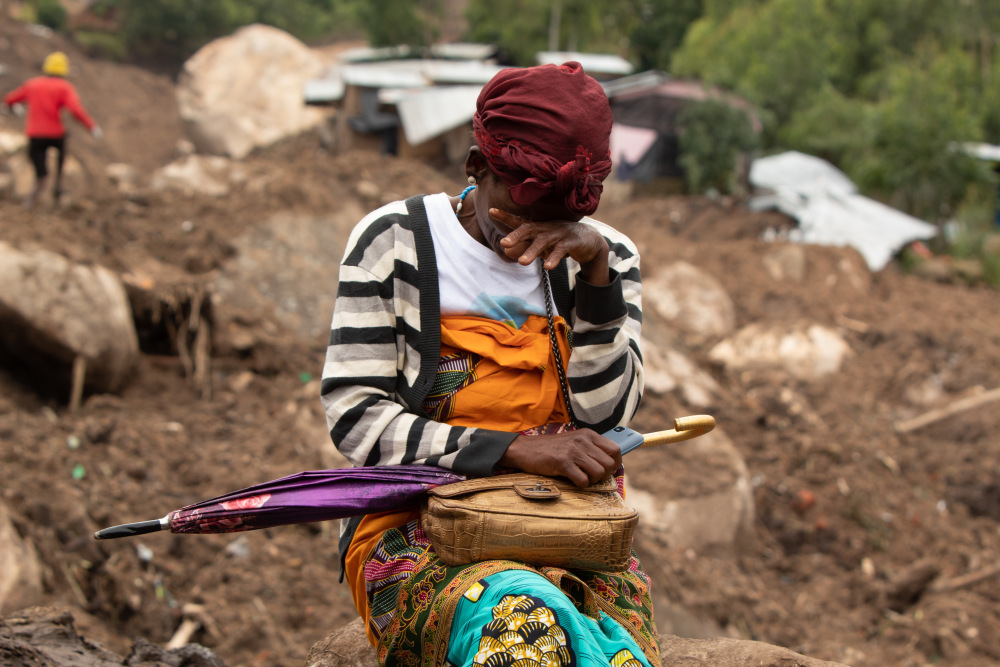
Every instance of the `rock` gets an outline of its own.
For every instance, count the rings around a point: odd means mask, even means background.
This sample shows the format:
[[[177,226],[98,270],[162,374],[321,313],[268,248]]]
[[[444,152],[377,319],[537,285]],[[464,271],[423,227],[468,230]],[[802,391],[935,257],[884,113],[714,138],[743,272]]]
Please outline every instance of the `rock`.
[[[672,327],[678,330],[689,343],[696,344],[721,338],[732,332],[735,326],[735,307],[728,293],[719,281],[707,273],[688,263],[678,262],[657,271],[650,277],[643,279],[643,300],[645,310],[659,315]]]
[[[153,175],[150,182],[151,188],[156,191],[175,191],[190,196],[194,194],[202,194],[215,197],[221,197],[229,194],[231,183],[240,179],[241,168],[227,158],[215,156],[187,155],[157,170]]]
[[[685,354],[666,345],[658,344],[645,338],[642,343],[643,357],[644,383],[645,389],[657,394],[664,394],[677,391],[686,404],[697,407],[707,407],[713,404],[715,398],[721,393],[718,383]]]
[[[136,194],[139,190],[141,178],[138,170],[133,166],[123,163],[113,163],[105,166],[105,174],[116,187],[120,193],[126,196],[130,196]]]
[[[687,639],[661,634],[661,664],[691,667],[742,667],[750,665],[757,667],[836,667],[840,664],[810,658],[786,649],[761,642],[724,638],[702,639]],[[358,619],[330,633],[325,639],[317,643],[310,649],[305,662],[305,667],[375,667],[377,662],[374,648],[368,643],[362,621]]]
[[[308,47],[284,31],[264,25],[252,25],[237,30],[233,35],[212,41],[197,52],[185,64],[177,86],[178,106],[189,137],[199,152],[241,158],[257,147],[265,146],[319,125],[324,117],[323,111],[304,105],[302,91],[305,83],[322,73],[323,63]]]
[[[4,131],[0,130],[0,156],[7,157],[19,152],[23,152],[27,145],[27,136],[20,132]]]
[[[330,633],[326,638],[315,644],[310,649],[305,662],[305,667],[374,667],[378,664],[375,650],[368,641],[363,621],[359,617],[349,624]]]
[[[667,546],[692,548],[697,552],[733,553],[740,546],[752,539],[755,505],[748,471],[745,462],[730,440],[719,428],[690,441],[664,446],[671,447],[671,481],[668,485],[663,479],[646,473],[641,458],[635,460],[636,465],[629,467],[626,495],[628,504],[638,510],[640,517],[639,530]],[[635,451],[631,456],[651,457],[665,455],[659,448]]]
[[[781,370],[798,379],[807,380],[819,380],[839,371],[843,361],[851,352],[847,343],[836,331],[817,325],[801,325],[789,328],[774,326],[769,327],[756,323],[743,328],[733,336],[717,344],[708,354],[711,360],[722,365],[728,372],[740,372],[746,370]]]
[[[836,667],[841,664],[807,657],[787,649],[761,642],[726,638],[700,639],[686,639],[668,636],[661,636],[661,661],[663,665],[674,665],[688,667],[742,667],[746,666],[761,667]]]
[[[58,382],[60,376],[67,376],[77,357],[86,362],[86,387],[99,392],[116,392],[124,386],[138,359],[139,352],[137,336],[126,291],[118,276],[103,267],[77,264],[58,254],[42,250],[22,252],[0,241],[0,283],[5,287],[0,293],[0,349],[26,366],[47,371],[46,377]]]
[[[184,157],[196,153],[197,149],[193,142],[187,139],[179,139],[175,147],[175,153],[177,157]]]
[[[792,244],[782,244],[763,256],[762,260],[767,271],[772,278],[778,281],[788,281],[799,283],[804,282],[806,271],[806,251],[802,245]]]
[[[42,585],[41,566],[36,552],[32,544],[21,537],[10,520],[9,512],[5,504],[0,500],[0,614],[22,608],[40,598],[43,589]]]
[[[5,617],[0,624],[0,665],[30,665],[34,667],[151,667],[225,667],[224,662],[208,649],[197,644],[188,644],[180,648],[167,650],[141,639],[136,641],[129,656],[124,658],[81,636],[76,631],[73,614],[67,610],[48,607],[32,607]]]

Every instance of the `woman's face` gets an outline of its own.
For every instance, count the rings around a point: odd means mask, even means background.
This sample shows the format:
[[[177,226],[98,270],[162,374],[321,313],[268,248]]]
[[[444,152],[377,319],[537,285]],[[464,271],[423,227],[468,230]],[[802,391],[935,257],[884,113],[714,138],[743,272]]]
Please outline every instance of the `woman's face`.
[[[528,206],[519,205],[512,200],[507,186],[483,162],[484,168],[473,173],[477,180],[477,187],[468,195],[474,198],[476,222],[483,238],[476,238],[506,261],[515,262],[517,258],[510,258],[499,242],[523,222],[517,223],[512,227],[488,214],[491,208],[502,210],[524,219],[525,222],[547,222],[551,221],[578,222],[582,217],[569,211],[561,201],[540,200]]]

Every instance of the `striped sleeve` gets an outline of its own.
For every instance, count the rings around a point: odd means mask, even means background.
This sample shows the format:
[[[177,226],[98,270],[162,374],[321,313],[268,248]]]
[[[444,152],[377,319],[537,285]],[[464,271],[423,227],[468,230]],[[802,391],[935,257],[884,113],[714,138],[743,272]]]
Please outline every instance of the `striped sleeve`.
[[[640,342],[642,316],[638,250],[629,238],[607,225],[588,219],[587,223],[596,226],[609,243],[610,253],[611,283],[606,286],[595,286],[575,279],[576,267],[571,267],[571,289],[575,296],[572,320],[573,346],[567,373],[574,411],[579,423],[602,433],[616,426],[629,423],[639,406],[643,387],[643,372]]]
[[[406,227],[406,207],[399,201],[366,217],[351,234],[340,269],[340,279],[322,377],[321,397],[331,438],[338,449],[356,466],[400,464],[423,464],[443,466],[465,475],[483,476],[492,474],[494,466],[516,434],[449,426],[421,416],[419,404],[408,406],[403,395],[411,395],[421,369],[420,288],[412,231]]]

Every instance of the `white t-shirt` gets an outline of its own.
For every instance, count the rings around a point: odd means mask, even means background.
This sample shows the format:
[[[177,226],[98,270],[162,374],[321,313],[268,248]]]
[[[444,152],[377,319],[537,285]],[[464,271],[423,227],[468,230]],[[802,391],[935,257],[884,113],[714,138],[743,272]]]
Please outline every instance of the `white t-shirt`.
[[[476,241],[462,226],[452,208],[446,193],[425,196],[424,201],[434,245],[439,277],[441,315],[474,315],[504,322],[518,329],[530,315],[546,316],[542,276],[542,269],[538,261],[526,266],[503,260],[492,250]]]

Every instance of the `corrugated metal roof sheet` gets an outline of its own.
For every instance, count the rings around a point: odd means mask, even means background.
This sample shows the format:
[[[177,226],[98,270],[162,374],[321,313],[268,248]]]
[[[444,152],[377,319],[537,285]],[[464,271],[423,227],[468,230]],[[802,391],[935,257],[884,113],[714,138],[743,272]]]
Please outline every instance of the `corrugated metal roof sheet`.
[[[303,99],[306,104],[326,104],[337,101],[342,100],[345,90],[345,86],[338,74],[336,77],[332,77],[314,79],[306,82],[303,87]]]
[[[636,90],[642,90],[657,86],[671,79],[669,75],[661,71],[650,70],[602,82],[602,86],[610,99],[621,93],[630,92]]]
[[[309,81],[304,88],[305,102],[310,103],[320,103],[336,101],[343,97],[345,86],[354,86],[384,89],[407,89],[438,85],[484,85],[503,67],[482,61],[418,59],[357,63],[332,68],[322,77]]]
[[[408,91],[401,95],[396,104],[407,141],[415,146],[471,121],[476,109],[476,100],[483,86],[458,86],[436,87]]]
[[[486,60],[496,55],[498,47],[494,44],[466,43],[449,43],[447,44],[436,44],[426,49],[404,45],[385,47],[362,47],[345,50],[341,53],[340,58],[343,62],[382,62],[394,60],[420,58],[429,53],[430,57],[454,60]]]
[[[497,46],[493,44],[463,43],[452,43],[450,44],[439,44],[431,47],[431,54],[439,58],[452,59],[477,60],[486,60],[495,56],[497,52]]]

